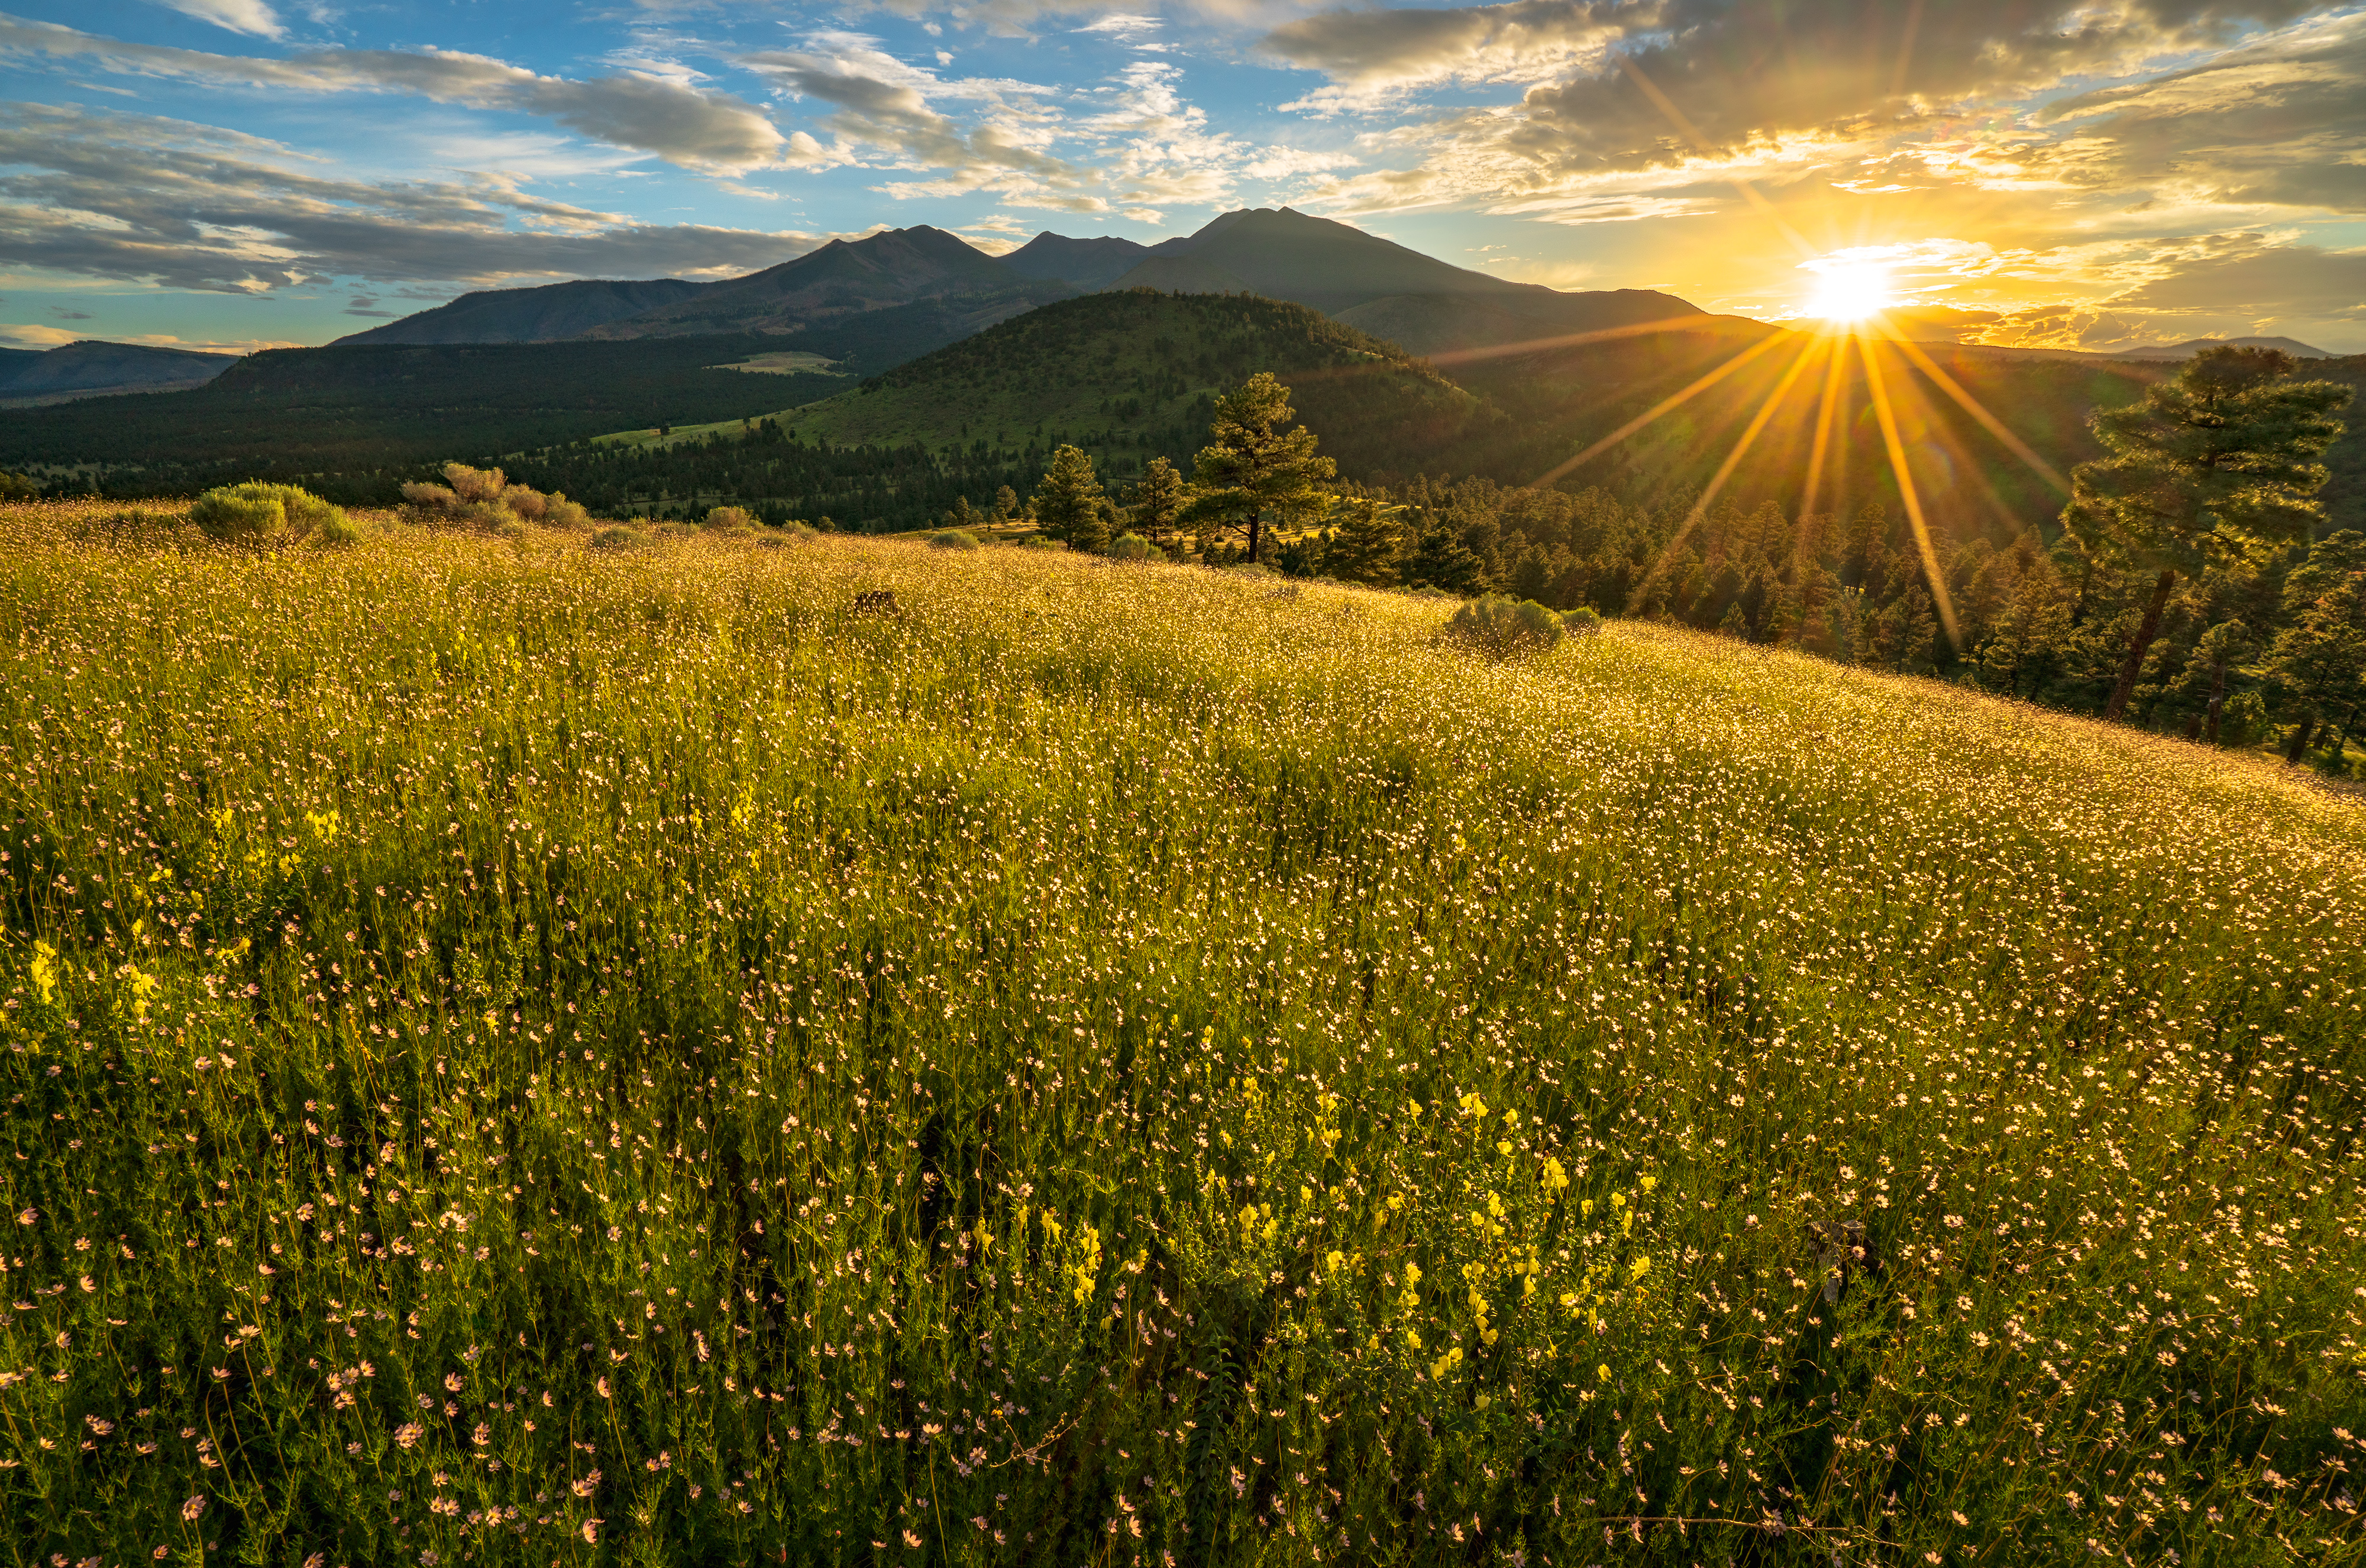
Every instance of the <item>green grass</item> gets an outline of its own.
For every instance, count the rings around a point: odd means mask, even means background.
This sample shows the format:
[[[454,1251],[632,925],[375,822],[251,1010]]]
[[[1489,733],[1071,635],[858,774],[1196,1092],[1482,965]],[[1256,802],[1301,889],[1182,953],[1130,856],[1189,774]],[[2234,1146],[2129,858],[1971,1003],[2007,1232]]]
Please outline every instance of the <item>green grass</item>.
[[[2358,1562],[2365,1258],[2360,1183],[2366,812],[2274,769],[1964,694],[1636,625],[1498,665],[1438,645],[1446,604],[1190,570],[832,538],[780,549],[693,537],[608,555],[551,535],[508,544],[378,526],[355,548],[250,557],[23,507],[0,515],[0,1065],[9,1151],[0,1450],[7,1561],[377,1562]],[[1865,1258],[1818,1241],[1857,1223]]]

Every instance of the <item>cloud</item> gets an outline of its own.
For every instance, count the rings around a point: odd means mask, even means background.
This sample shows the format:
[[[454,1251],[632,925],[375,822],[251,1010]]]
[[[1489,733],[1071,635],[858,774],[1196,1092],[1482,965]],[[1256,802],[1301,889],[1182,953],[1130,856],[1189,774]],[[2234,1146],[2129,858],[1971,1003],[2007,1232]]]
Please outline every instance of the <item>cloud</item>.
[[[217,87],[247,87],[325,94],[362,91],[402,91],[442,103],[535,115],[597,141],[648,152],[684,167],[738,173],[780,160],[786,140],[760,109],[735,98],[643,74],[626,73],[580,81],[544,76],[489,57],[452,51],[331,51],[302,53],[281,60],[240,57],[106,39],[64,27],[0,15],[0,55],[77,60],[117,73],[188,80]]]
[[[535,197],[490,175],[445,182],[366,183],[323,175],[265,139],[173,120],[80,108],[0,103],[0,263],[78,276],[142,281],[187,289],[259,294],[315,279],[347,276],[375,283],[437,282],[479,287],[572,276],[735,276],[789,259],[820,244],[823,236],[686,225],[655,225]]]
[[[276,39],[282,38],[286,29],[271,7],[261,0],[159,0],[168,8],[235,32]]]
[[[1598,64],[1607,46],[1647,20],[1647,7],[1584,0],[1514,0],[1508,4],[1442,9],[1334,10],[1287,24],[1264,36],[1259,50],[1286,63],[1325,73],[1335,85],[1288,107],[1324,112],[1369,104],[1411,89],[1449,83],[1542,82],[1578,67]]]
[[[93,314],[73,310],[62,306],[50,307],[48,313],[53,318],[63,321],[87,321],[96,319]]]
[[[82,334],[64,329],[38,324],[23,323],[0,323],[0,340],[18,347],[45,349],[80,341]]]
[[[2090,92],[2050,105],[2037,118],[2063,133],[2058,142],[2033,149],[2026,162],[2033,170],[2074,186],[2155,188],[2169,197],[2221,205],[2304,208],[2353,213],[2366,211],[2366,16],[2353,14],[2317,20],[2162,76]]]

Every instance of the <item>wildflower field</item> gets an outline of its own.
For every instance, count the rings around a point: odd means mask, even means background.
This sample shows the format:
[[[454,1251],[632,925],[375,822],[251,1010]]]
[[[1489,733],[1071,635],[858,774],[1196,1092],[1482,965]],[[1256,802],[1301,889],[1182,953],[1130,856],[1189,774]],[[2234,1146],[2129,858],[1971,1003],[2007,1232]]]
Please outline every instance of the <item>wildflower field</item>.
[[[684,537],[597,552],[556,531],[500,540],[366,520],[358,545],[247,555],[54,505],[0,512],[0,1558],[11,1563],[1706,1563],[2360,1562],[2366,1455],[2366,807],[2262,764],[1912,682],[1635,624],[1497,663],[1438,641],[1451,604],[1186,568],[874,541]]]

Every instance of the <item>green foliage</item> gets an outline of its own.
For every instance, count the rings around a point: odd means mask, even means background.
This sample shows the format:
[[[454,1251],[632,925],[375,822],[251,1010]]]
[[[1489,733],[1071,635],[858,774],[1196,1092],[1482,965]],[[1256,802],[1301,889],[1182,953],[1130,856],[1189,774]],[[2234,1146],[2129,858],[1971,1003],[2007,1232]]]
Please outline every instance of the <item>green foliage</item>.
[[[1062,445],[1054,452],[1031,500],[1031,509],[1043,536],[1076,549],[1095,553],[1106,547],[1109,538],[1104,491],[1089,456],[1075,446]]]
[[[274,547],[308,542],[335,545],[351,543],[357,536],[343,510],[298,487],[253,481],[212,490],[199,496],[189,509],[190,521],[214,541],[259,547]]]
[[[640,548],[648,542],[646,536],[637,529],[621,526],[609,526],[598,530],[586,541],[589,548],[605,551],[620,551]]]
[[[2155,385],[2140,402],[2096,413],[2091,424],[2110,456],[2074,470],[2074,497],[2063,514],[2066,525],[2092,548],[2113,550],[2146,567],[2191,575],[2222,559],[2257,559],[2264,544],[2305,538],[2322,511],[2307,499],[2327,478],[2320,458],[2344,429],[2334,414],[2349,401],[2349,389],[2329,382],[2289,380],[2297,363],[2277,350],[2231,346],[2207,350],[2185,364],[2175,380]]]
[[[1565,628],[1570,635],[1577,637],[1592,637],[1599,635],[1604,624],[1603,617],[1590,607],[1581,606],[1562,614],[1560,618]]]
[[[1490,657],[1500,659],[1545,651],[1561,640],[1567,630],[1560,617],[1540,604],[1489,594],[1465,603],[1448,621],[1441,633],[1446,639]]]
[[[1302,525],[1327,508],[1329,497],[1323,486],[1336,475],[1334,459],[1315,455],[1316,434],[1295,422],[1289,391],[1270,372],[1259,371],[1217,402],[1209,443],[1196,457],[1189,500],[1178,520],[1213,533],[1237,532],[1244,539],[1250,563],[1260,561],[1263,534],[1269,525]]]
[[[34,500],[39,496],[41,489],[39,483],[28,476],[0,470],[0,502]]]
[[[1376,497],[1363,496],[1349,502],[1324,546],[1322,557],[1322,572],[1339,581],[1381,586],[1395,582],[1402,542],[1397,521]]]
[[[1166,552],[1141,535],[1129,533],[1121,536],[1111,542],[1106,553],[1112,558],[1124,561],[1166,560]]]
[[[949,528],[933,532],[927,536],[927,542],[932,548],[960,551],[973,551],[982,547],[976,536],[963,530]]]
[[[734,506],[719,506],[709,509],[702,524],[707,529],[749,529],[757,525],[757,519],[744,508]]]
[[[2271,545],[2306,539],[2323,512],[2310,498],[2329,477],[2320,458],[2344,431],[2335,413],[2350,401],[2350,389],[2328,381],[2290,381],[2298,362],[2278,350],[2228,345],[2204,351],[2187,362],[2174,380],[2154,386],[2140,403],[2097,412],[2090,423],[2110,456],[2073,470],[2073,497],[2062,514],[2065,526],[2092,552],[2105,552],[2158,574],[2153,598],[2128,640],[2126,660],[2103,715],[2117,719],[2134,690],[2176,578],[2229,563],[2262,564]]]
[[[2355,803],[2236,758],[2154,745],[1967,694],[1614,624],[1591,655],[1482,665],[1433,647],[1445,604],[1012,552],[995,570],[845,538],[778,552],[694,531],[588,569],[569,539],[535,531],[516,549],[396,525],[336,555],[96,548],[19,515],[0,543],[0,1127],[11,1150],[5,1507],[18,1557],[349,1562],[1006,1562],[1312,1561],[1797,1563],[2179,1560],[2248,1568],[2355,1561],[2366,1216],[2355,1137],[2366,1059],[2366,828]]]
[[[1170,460],[1162,455],[1150,460],[1131,494],[1130,521],[1141,536],[1164,548],[1177,528],[1188,494],[1185,479]]]

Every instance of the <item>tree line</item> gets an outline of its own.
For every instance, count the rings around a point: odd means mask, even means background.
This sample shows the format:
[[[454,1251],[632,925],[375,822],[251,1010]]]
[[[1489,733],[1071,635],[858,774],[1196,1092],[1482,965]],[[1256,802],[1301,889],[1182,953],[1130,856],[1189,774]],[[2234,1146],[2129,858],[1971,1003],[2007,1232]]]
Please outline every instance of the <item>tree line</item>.
[[[1499,592],[1550,607],[1661,620],[1878,670],[1942,676],[2023,700],[2222,744],[2252,745],[2275,738],[2288,758],[2353,773],[2349,744],[2366,701],[2366,536],[2349,529],[2320,536],[2326,451],[2342,434],[2348,387],[2296,378],[2297,363],[2277,351],[2229,346],[2206,352],[2132,404],[2096,411],[2090,423],[2106,456],[2078,467],[2059,524],[2008,539],[1918,540],[1909,520],[1872,502],[1849,514],[1787,515],[1774,504],[1699,507],[1687,497],[1637,506],[1595,488],[1579,493],[1421,478],[1402,486],[1339,484],[1313,432],[1293,425],[1289,389],[1263,373],[1219,401],[1210,437],[1189,478],[1160,457],[1122,497],[1108,493],[1086,452],[1059,447],[1027,502],[1005,485],[986,512],[961,499],[943,517],[952,526],[1027,521],[1073,549],[1102,550],[1128,532],[1151,547],[1211,563],[1255,562],[1290,575],[1464,594]]]

